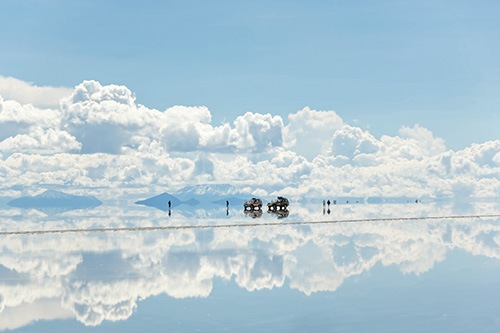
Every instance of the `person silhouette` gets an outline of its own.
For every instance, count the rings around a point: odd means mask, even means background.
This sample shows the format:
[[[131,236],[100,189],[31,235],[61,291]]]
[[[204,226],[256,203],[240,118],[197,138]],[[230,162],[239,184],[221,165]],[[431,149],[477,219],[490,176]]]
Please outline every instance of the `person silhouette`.
[[[168,204],[169,210],[171,207],[171,202],[169,199]]]

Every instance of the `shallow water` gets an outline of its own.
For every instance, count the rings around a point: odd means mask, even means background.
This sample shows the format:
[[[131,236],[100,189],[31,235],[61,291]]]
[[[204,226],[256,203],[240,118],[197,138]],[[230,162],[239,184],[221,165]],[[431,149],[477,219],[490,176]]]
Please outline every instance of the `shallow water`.
[[[201,208],[179,207],[168,212],[123,202],[107,202],[91,210],[78,210],[62,212],[13,209],[0,209],[0,330],[19,329],[26,331],[136,331],[142,329],[161,331],[370,331],[496,331],[500,328],[500,311],[497,306],[500,293],[500,224],[498,203],[488,203],[463,206],[439,204],[332,205],[330,214],[323,214],[321,205],[292,205],[288,217],[280,219],[266,212],[259,218],[248,217],[237,207],[212,206]],[[83,229],[99,231],[35,234],[5,234],[9,232],[21,232]],[[108,231],[114,229],[145,227],[153,230]],[[186,229],[161,229],[171,227],[190,227]]]

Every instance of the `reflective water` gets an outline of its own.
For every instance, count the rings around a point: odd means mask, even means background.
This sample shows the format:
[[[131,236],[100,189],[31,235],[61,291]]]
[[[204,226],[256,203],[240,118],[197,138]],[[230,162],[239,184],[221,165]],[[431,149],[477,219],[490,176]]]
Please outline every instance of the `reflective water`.
[[[0,232],[81,229],[179,226],[204,227],[198,229],[115,231],[0,235],[0,330],[19,329],[23,331],[137,331],[143,329],[158,331],[415,331],[498,331],[500,327],[500,259],[500,221],[499,217],[445,218],[449,216],[497,215],[500,211],[498,204],[456,205],[435,204],[353,205],[331,206],[331,214],[323,214],[321,205],[292,205],[288,217],[281,219],[265,212],[258,218],[247,217],[240,208],[218,206],[199,208],[181,207],[167,212],[124,202],[107,202],[92,210],[78,210],[62,212],[12,209],[1,209]],[[400,221],[366,221],[312,224],[293,224],[304,222],[420,217],[444,218]]]

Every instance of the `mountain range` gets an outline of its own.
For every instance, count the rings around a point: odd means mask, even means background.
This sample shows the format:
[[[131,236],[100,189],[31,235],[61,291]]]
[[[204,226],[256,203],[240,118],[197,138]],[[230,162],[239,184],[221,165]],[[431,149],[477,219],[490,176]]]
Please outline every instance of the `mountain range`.
[[[78,209],[93,208],[102,204],[101,201],[92,196],[81,196],[68,194],[58,191],[52,190],[48,190],[36,196],[28,196],[22,197],[12,200],[7,203],[10,206],[20,208],[34,208],[48,214],[58,213],[70,210]]]
[[[233,185],[227,184],[205,184],[201,185],[187,186],[171,194],[167,193],[166,192],[153,197],[135,202],[136,204],[154,207],[167,212],[169,208],[168,203],[170,201],[172,207],[183,205],[192,206],[201,206],[226,205],[226,201],[228,201],[230,205],[241,205],[253,196],[251,193],[243,191]]]

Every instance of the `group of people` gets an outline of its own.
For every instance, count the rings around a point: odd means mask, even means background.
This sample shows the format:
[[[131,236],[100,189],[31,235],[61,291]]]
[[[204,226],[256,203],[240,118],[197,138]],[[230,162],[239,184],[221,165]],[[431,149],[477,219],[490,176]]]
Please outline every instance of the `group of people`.
[[[337,204],[337,200],[333,200],[333,202],[332,202],[329,200],[325,201],[324,199],[323,201],[323,215],[324,215],[326,211],[329,215],[331,213],[330,206],[331,202],[332,203],[335,205]],[[326,209],[326,204],[328,207],[327,211]]]

